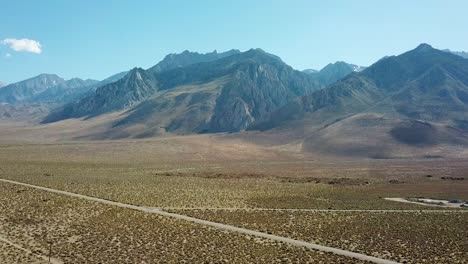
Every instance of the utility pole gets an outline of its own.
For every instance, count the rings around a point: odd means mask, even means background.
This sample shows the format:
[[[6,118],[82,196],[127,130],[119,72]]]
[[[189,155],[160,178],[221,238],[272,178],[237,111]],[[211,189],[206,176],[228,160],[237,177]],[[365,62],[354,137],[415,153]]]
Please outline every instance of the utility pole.
[[[51,262],[52,248],[52,242],[49,242],[49,250],[48,263],[50,264]]]

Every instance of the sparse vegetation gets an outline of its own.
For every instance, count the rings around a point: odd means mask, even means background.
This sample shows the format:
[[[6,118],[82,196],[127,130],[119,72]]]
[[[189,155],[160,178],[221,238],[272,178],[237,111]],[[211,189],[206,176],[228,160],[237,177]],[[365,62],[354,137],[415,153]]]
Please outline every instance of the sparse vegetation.
[[[468,181],[444,181],[437,177],[427,178],[423,176],[430,172],[434,175],[448,175],[458,177],[467,171],[464,161],[451,161],[444,167],[441,163],[420,161],[416,164],[406,161],[339,162],[323,163],[312,161],[298,161],[279,155],[275,157],[272,153],[255,162],[243,159],[236,160],[232,149],[229,157],[223,157],[207,149],[203,160],[181,154],[187,151],[185,141],[178,139],[167,139],[152,141],[134,141],[90,144],[86,143],[27,145],[5,145],[0,153],[0,178],[10,179],[127,203],[156,207],[230,207],[352,209],[394,209],[429,208],[386,201],[378,197],[429,197],[449,200],[454,198],[468,200]],[[398,180],[401,184],[391,184],[388,180]],[[180,156],[179,163],[174,163],[176,156]],[[167,157],[162,156],[162,152],[167,152]],[[253,158],[246,153],[247,158]]]
[[[258,149],[241,158],[243,150],[233,150],[228,158],[216,154],[218,149],[205,152],[203,159],[181,154],[178,164],[173,162],[178,153],[185,153],[189,149],[178,138],[152,141],[112,142],[104,145],[85,143],[26,145],[5,145],[0,152],[0,178],[35,184],[125,203],[154,207],[176,208],[301,208],[324,209],[410,209],[441,210],[437,207],[430,207],[386,201],[382,197],[429,197],[443,199],[468,199],[468,181],[446,181],[439,177],[461,177],[467,170],[464,161],[444,160],[444,166],[434,161],[423,161],[381,160],[363,163],[359,161],[320,163],[312,161],[289,159],[280,152],[267,154]],[[163,259],[169,262],[200,260],[269,263],[284,260],[300,262],[328,263],[333,262],[352,263],[356,261],[232,233],[228,233],[173,219],[93,203],[8,184],[0,184],[0,235],[41,255],[47,254],[47,242],[52,241],[57,257],[68,263],[99,262],[132,263],[137,262],[156,263],[155,259]],[[230,211],[184,210],[177,212],[266,232],[305,240],[400,261],[414,262],[439,255],[441,260],[463,263],[464,231],[459,229],[466,221],[468,214],[420,213],[329,213],[252,211],[242,210]],[[412,238],[429,241],[419,246],[410,244]],[[252,163],[250,155],[260,155],[261,159]],[[439,227],[446,220],[454,225]],[[434,241],[443,241],[443,246],[436,245]],[[169,149],[167,158],[161,153]]]
[[[27,264],[46,264],[47,262],[32,254],[26,252],[4,242],[0,242],[0,263],[4,263]]]
[[[184,210],[175,212],[204,219],[275,234],[345,249],[384,258],[391,259],[403,263],[467,263],[468,259],[467,243],[468,231],[466,227],[468,220],[468,213],[458,212],[450,213],[440,212],[324,212],[233,210]]]
[[[44,1],[0,1],[6,31],[0,28],[0,78],[10,84],[0,82],[0,264],[50,264],[251,263],[424,264],[468,264],[468,53],[440,49],[442,44],[468,48],[463,32],[468,24],[468,1],[386,1],[235,1],[137,1]],[[409,50],[401,50],[419,39],[434,41],[436,48],[424,42]],[[231,44],[234,49],[217,52]],[[314,67],[332,61],[321,69]]]
[[[47,254],[48,242],[53,242],[54,256],[66,263],[191,263],[195,262],[238,263],[304,263],[308,262],[319,263],[366,263],[352,259],[316,251],[308,250],[249,236],[209,228],[184,221],[85,201],[9,184],[0,183],[0,234],[15,242],[43,255]],[[14,254],[14,250],[6,248],[8,257]],[[1,256],[0,261],[12,259]]]
[[[299,178],[293,181],[275,177],[260,176],[238,172],[226,172],[219,174],[205,173],[198,168],[186,171],[161,173],[159,169],[148,166],[138,166],[103,164],[44,162],[24,162],[14,161],[1,164],[0,177],[30,183],[36,184],[126,203],[156,207],[237,207],[250,208],[254,207],[267,208],[376,209],[404,209],[419,208],[415,205],[403,204],[383,200],[378,197],[404,197],[433,196],[450,199],[445,192],[449,190],[460,199],[468,198],[467,192],[463,185],[435,183],[418,184],[392,184],[378,183],[359,185],[354,185],[360,180],[342,181],[322,179],[324,183],[304,182]],[[338,184],[330,184],[329,181],[333,182]]]

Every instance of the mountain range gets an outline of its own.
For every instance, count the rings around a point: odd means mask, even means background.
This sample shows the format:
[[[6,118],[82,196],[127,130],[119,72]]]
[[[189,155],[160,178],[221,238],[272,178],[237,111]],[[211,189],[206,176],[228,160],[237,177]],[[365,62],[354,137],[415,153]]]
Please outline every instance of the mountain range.
[[[446,49],[443,51],[449,52],[462,57],[465,58],[467,58],[468,60],[468,52],[460,51],[452,51],[448,49]]]
[[[98,117],[102,120],[108,120],[107,125],[98,132],[89,131],[89,139],[153,137],[159,135],[227,132],[239,135],[261,135],[275,142],[300,142],[300,148],[305,153],[321,153],[325,155],[353,155],[380,158],[403,156],[413,153],[438,153],[444,150],[462,147],[468,144],[468,60],[457,53],[435,49],[427,44],[422,44],[415,49],[397,56],[386,56],[367,68],[343,62],[331,63],[319,71],[312,70],[296,71],[276,56],[259,49],[253,49],[243,52],[236,50],[203,54],[185,51],[180,54],[171,54],[149,69],[135,68],[102,81],[73,79],[67,81],[55,75],[43,75],[18,83],[9,85],[0,89],[0,101],[11,105],[44,102],[53,102],[56,108],[41,120],[44,125],[71,118],[91,122]]]
[[[321,84],[325,85],[329,85],[344,77],[353,72],[359,72],[365,69],[366,67],[356,65],[347,63],[342,61],[337,62],[328,64],[324,68],[318,71],[311,69],[304,70],[303,72],[310,74],[316,78]]]
[[[320,74],[312,75],[294,70],[278,57],[259,49],[253,49],[242,53],[236,50],[220,53],[215,52],[205,54],[191,53],[187,51],[177,55],[173,54],[166,56],[161,62],[147,70],[136,68],[119,81],[98,88],[95,93],[74,103],[66,105],[49,115],[43,122],[52,122],[68,118],[74,118],[86,116],[90,117],[114,111],[129,109],[124,118],[115,124],[114,130],[136,126],[145,126],[144,136],[168,132],[185,134],[189,133],[234,132],[245,130],[253,123],[261,121],[271,112],[286,104],[291,99],[323,88],[330,82],[341,78],[353,71],[353,67],[342,69],[345,62],[327,66]],[[333,71],[334,67],[341,68]]]
[[[124,78],[118,82],[101,87],[92,95],[72,104],[67,105],[47,117],[43,122],[51,122],[73,117],[94,116],[108,112],[129,109],[124,118],[115,124],[114,130],[125,128],[129,129],[133,126],[146,127],[143,135],[148,136],[167,132],[185,134],[191,133],[234,132],[245,130],[253,123],[262,121],[268,114],[282,106],[292,99],[326,87],[330,83],[344,77],[355,70],[356,66],[342,62],[329,65],[316,74],[307,74],[294,70],[278,57],[259,49],[253,49],[242,53],[236,50],[220,53],[215,52],[205,54],[191,53],[186,51],[178,55],[172,54],[150,69],[135,68]]]
[[[191,52],[187,50],[179,54],[172,53],[168,55],[160,62],[154,66],[149,69],[150,72],[155,73],[161,72],[177,68],[181,68],[189,65],[199,63],[212,61],[240,53],[240,50],[233,49],[225,52],[218,53],[216,50],[210,53],[203,54],[196,52]]]
[[[318,112],[334,112],[333,117],[343,117],[364,111],[370,111],[402,118],[406,118],[446,123],[451,126],[461,128],[466,128],[465,121],[468,117],[468,60],[444,51],[437,50],[426,44],[422,44],[415,49],[398,56],[391,56],[379,61],[361,72],[353,73],[324,89],[296,99],[278,111],[282,113],[292,113],[282,121],[276,117],[270,118],[270,122],[275,123],[289,121],[296,116],[304,116]],[[325,116],[320,114],[321,120]],[[291,112],[289,108],[296,109]]]
[[[324,89],[295,99],[271,114],[268,120],[252,127],[259,130],[279,129],[301,131],[305,138],[303,146],[304,150],[322,150],[326,152],[349,154],[373,155],[377,157],[384,157],[395,151],[394,147],[413,149],[437,146],[443,144],[460,147],[468,145],[467,131],[468,127],[468,60],[456,55],[435,49],[425,43],[415,49],[398,56],[384,58],[361,72],[353,73]]]
[[[73,78],[69,80],[64,79],[55,74],[41,74],[32,78],[5,86],[0,91],[0,103],[17,104],[40,103],[54,103],[52,104],[66,103],[70,102],[91,91],[94,91],[97,87],[114,82],[126,75],[127,72],[123,72],[112,76],[102,81],[93,80],[89,79],[85,80],[78,78]]]

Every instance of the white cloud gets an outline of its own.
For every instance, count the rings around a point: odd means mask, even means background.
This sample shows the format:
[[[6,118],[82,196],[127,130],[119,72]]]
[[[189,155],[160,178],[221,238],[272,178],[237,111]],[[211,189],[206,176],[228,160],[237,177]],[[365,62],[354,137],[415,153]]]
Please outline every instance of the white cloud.
[[[42,46],[38,41],[29,39],[15,39],[7,38],[2,41],[3,44],[8,46],[12,49],[19,52],[19,51],[23,51],[28,52],[39,54],[42,52]]]
[[[10,53],[6,53],[5,56],[7,58],[11,57],[11,54]]]

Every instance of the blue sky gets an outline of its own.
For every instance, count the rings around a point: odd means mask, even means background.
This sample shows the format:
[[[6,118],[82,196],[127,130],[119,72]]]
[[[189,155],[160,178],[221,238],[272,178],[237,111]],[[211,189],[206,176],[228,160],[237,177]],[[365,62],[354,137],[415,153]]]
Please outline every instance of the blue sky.
[[[202,52],[217,50],[260,48],[277,55],[296,69],[314,68],[319,69],[330,62],[341,60],[361,65],[369,65],[385,55],[399,54],[415,47],[424,41],[438,48],[468,51],[468,15],[468,0],[439,1],[425,0],[418,1],[398,0],[389,1],[379,0],[302,0],[239,0],[235,1],[207,0],[194,1],[168,0],[131,1],[127,0],[43,0],[39,1],[9,0],[0,0],[0,80],[10,83],[32,77],[41,73],[55,73],[66,78],[75,77],[101,79],[136,66],[147,68],[157,63],[167,54],[188,50]],[[14,51],[12,41],[19,39],[35,40],[39,43],[18,43]]]

